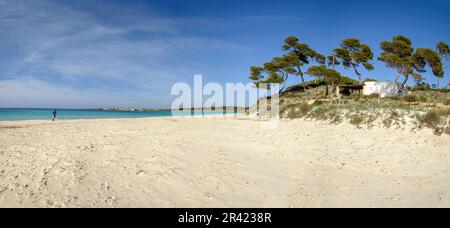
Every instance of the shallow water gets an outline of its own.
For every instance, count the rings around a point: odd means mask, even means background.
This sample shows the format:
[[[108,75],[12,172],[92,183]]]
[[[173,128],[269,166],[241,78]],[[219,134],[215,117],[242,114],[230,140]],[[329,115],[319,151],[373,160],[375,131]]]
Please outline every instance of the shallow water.
[[[178,116],[182,116],[189,115],[198,116],[202,115],[202,112],[179,112],[173,113],[169,111],[154,111],[140,112],[118,111],[90,110],[86,109],[57,109],[57,119],[99,119],[122,118],[134,118],[155,117]],[[0,109],[0,121],[13,120],[43,120],[52,119],[53,115],[53,109]],[[204,112],[203,115],[231,114],[232,113],[214,112]]]

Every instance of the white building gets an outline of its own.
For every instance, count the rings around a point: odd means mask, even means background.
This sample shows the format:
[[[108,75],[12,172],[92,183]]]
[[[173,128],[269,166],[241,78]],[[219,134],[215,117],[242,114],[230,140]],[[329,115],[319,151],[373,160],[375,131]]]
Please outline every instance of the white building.
[[[379,94],[382,98],[386,97],[395,96],[397,95],[401,88],[401,83],[393,81],[386,81],[384,82],[365,82],[364,84],[363,91],[363,95]],[[405,97],[408,93],[408,92],[407,88],[404,88],[401,93],[400,95]]]

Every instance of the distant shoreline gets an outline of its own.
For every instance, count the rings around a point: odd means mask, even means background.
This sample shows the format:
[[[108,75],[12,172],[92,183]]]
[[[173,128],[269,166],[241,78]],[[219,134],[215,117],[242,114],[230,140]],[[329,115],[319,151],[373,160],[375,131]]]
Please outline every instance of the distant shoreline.
[[[243,110],[216,110],[216,111],[196,109],[183,111],[175,110],[154,109],[136,110],[120,110],[86,109],[57,109],[57,116],[56,120],[62,120],[105,119],[126,119],[149,118],[159,117],[196,116],[228,115],[231,114],[241,114],[245,112]],[[0,109],[0,122],[9,121],[41,120],[51,120],[53,116],[52,115],[53,109]]]
[[[118,111],[139,112],[173,112],[171,111],[178,112],[182,112],[203,111],[230,111],[234,110],[239,111],[244,111],[248,109],[249,108],[239,107],[228,107],[208,108],[207,107],[201,108],[192,108],[173,110],[175,109],[163,109],[133,108],[121,108],[118,107],[114,108],[97,108],[93,110],[106,111]]]

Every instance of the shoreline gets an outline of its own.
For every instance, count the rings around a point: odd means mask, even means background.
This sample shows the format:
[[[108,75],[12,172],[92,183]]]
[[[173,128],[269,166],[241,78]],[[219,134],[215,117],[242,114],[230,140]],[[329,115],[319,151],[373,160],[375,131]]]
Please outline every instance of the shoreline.
[[[53,122],[70,121],[77,121],[77,120],[81,121],[102,120],[125,120],[144,119],[165,118],[197,118],[206,117],[204,118],[211,117],[231,116],[233,115],[240,116],[247,115],[244,113],[225,113],[223,114],[215,114],[193,115],[182,115],[160,116],[154,116],[132,117],[126,117],[96,118],[77,118],[69,119],[71,118],[62,119],[58,119],[58,118]],[[48,121],[48,122],[52,123],[52,118],[47,118],[49,119],[30,119],[8,120],[4,120],[0,119],[0,124],[2,123],[13,122],[29,122],[33,121],[38,122],[44,122]]]

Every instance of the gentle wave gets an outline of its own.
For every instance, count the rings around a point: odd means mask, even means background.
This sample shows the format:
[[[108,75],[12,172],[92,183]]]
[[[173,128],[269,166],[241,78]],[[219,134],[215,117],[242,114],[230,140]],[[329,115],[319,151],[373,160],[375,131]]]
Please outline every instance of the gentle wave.
[[[156,117],[179,116],[186,116],[193,115],[191,116],[211,115],[230,114],[234,114],[231,112],[221,112],[217,111],[209,112],[203,112],[199,111],[193,112],[179,112],[173,113],[169,111],[149,111],[141,112],[119,111],[91,110],[84,110],[62,109],[58,109],[57,112],[57,119],[103,119],[126,118],[135,118]],[[17,120],[51,120],[53,117],[53,109],[0,109],[0,121]]]

